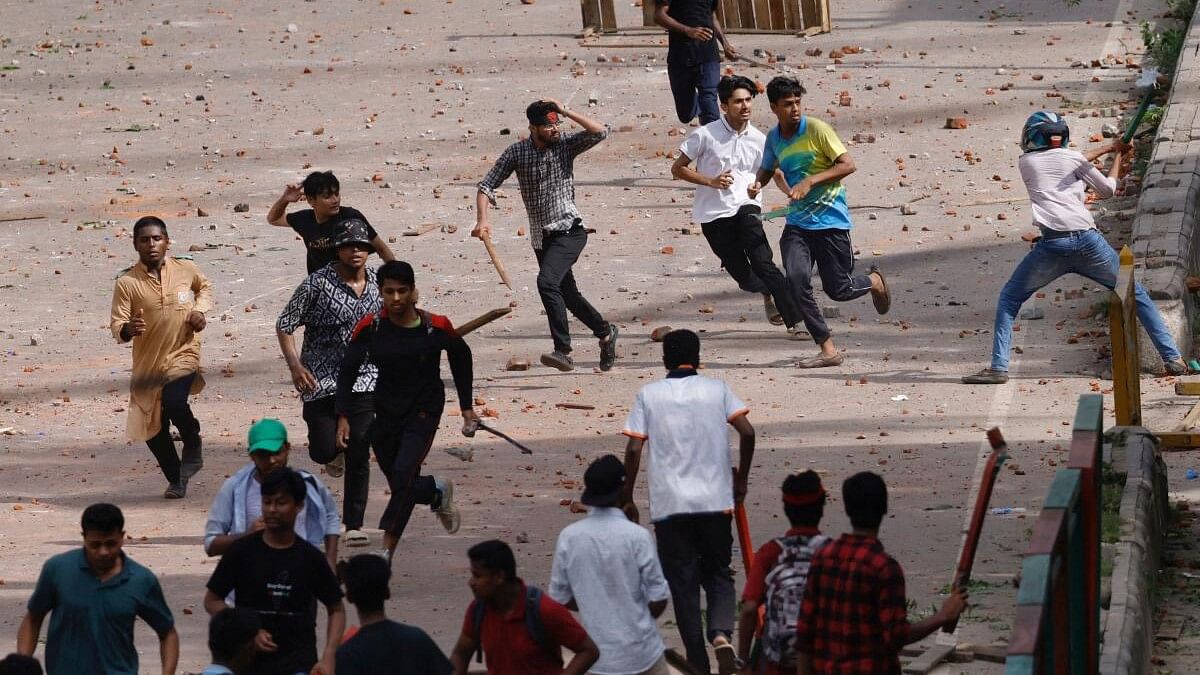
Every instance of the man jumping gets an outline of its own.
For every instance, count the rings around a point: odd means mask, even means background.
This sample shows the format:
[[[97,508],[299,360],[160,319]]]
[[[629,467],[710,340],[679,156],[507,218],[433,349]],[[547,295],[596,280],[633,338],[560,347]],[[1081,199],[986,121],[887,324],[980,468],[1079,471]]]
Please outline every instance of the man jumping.
[[[477,224],[471,234],[482,239],[490,235],[489,205],[496,206],[495,191],[515,170],[530,223],[530,238],[539,266],[537,285],[547,316],[555,350],[540,357],[543,364],[565,372],[574,368],[567,310],[586,325],[600,342],[600,369],[608,372],[616,361],[617,326],[607,322],[579,291],[571,268],[578,259],[587,243],[588,235],[575,202],[573,167],[575,157],[604,140],[609,133],[606,126],[581,114],[566,109],[554,99],[542,99],[528,106],[526,114],[529,121],[530,137],[509,146],[478,186],[476,205]],[[562,115],[583,127],[583,131],[564,136],[559,131]]]

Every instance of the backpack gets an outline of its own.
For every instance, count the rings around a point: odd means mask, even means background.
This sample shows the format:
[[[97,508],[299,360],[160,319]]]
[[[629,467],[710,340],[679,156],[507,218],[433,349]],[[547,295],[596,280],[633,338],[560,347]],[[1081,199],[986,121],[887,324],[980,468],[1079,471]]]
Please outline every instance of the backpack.
[[[796,633],[810,565],[814,553],[830,540],[825,535],[781,537],[775,540],[782,550],[776,564],[765,578],[765,618],[761,641],[763,655],[771,662],[786,667],[794,665],[796,649]]]
[[[547,639],[540,611],[540,605],[543,594],[540,589],[529,584],[526,588],[525,609],[525,626],[534,643],[543,649],[552,657],[556,656],[561,652],[557,645],[550,643]],[[477,637],[476,662],[483,663],[483,654],[482,627],[486,611],[486,603],[476,599],[472,606],[472,622],[474,633]]]

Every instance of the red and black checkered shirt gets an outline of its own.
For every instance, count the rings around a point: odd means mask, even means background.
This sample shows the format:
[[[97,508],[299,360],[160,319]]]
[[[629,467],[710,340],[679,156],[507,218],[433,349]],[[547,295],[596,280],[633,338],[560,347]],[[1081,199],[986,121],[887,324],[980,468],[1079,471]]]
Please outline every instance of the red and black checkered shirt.
[[[821,675],[898,675],[902,672],[898,656],[909,635],[904,575],[900,565],[886,553],[877,538],[843,533],[838,539],[819,550],[812,559],[798,627],[797,646],[799,652],[811,655],[814,673]]]

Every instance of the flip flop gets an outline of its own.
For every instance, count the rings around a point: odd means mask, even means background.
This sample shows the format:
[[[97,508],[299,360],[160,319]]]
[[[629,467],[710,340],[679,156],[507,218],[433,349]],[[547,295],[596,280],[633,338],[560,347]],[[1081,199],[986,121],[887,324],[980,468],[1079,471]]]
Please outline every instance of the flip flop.
[[[891,301],[890,292],[884,275],[878,266],[872,266],[870,271],[878,275],[881,284],[883,288],[879,291],[871,290],[872,302],[878,314],[882,315],[887,314],[890,309]]]
[[[723,644],[714,645],[714,651],[718,666],[718,675],[735,675],[739,670],[738,659],[733,645],[727,642]]]
[[[801,360],[796,363],[796,367],[806,369],[840,366],[844,361],[844,356],[840,353],[833,356],[828,356],[821,354]]]

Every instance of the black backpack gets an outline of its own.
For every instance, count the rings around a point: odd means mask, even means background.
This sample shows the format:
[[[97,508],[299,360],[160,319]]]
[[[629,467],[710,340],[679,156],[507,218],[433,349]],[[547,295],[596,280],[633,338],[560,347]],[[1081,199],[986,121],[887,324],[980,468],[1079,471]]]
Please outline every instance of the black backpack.
[[[526,587],[525,608],[525,626],[534,643],[540,647],[553,657],[559,654],[558,646],[549,642],[546,636],[540,610],[540,605],[543,592],[538,588],[530,585]],[[472,606],[472,621],[474,632],[477,638],[476,661],[481,663],[483,659],[482,632],[482,627],[486,611],[486,603],[477,599]]]

